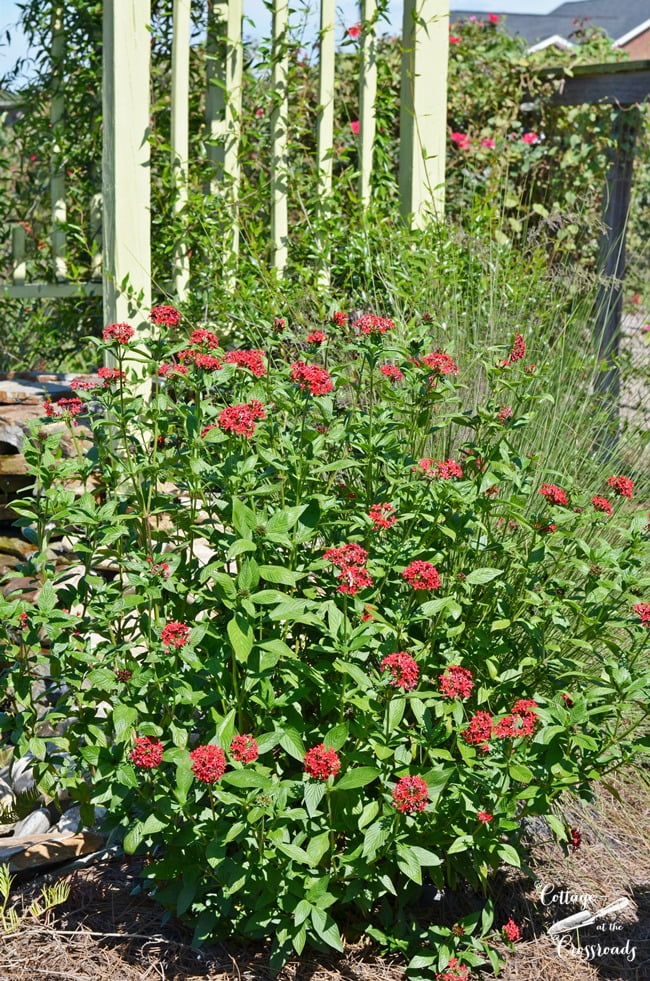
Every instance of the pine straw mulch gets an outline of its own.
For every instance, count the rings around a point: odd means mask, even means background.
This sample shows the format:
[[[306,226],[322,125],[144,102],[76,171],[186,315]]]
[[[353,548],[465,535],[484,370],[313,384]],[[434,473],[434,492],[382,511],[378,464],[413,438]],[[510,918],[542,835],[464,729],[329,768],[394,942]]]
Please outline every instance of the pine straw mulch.
[[[550,840],[541,822],[531,829],[534,881],[522,873],[507,873],[497,882],[497,926],[511,916],[523,927],[523,939],[508,956],[501,981],[650,981],[650,774],[639,771],[613,780],[615,794],[601,787],[595,805],[568,804],[563,815],[568,823],[581,829],[583,841],[581,848],[567,856]],[[271,981],[267,948],[216,944],[199,952],[190,947],[191,933],[174,921],[163,925],[159,908],[138,890],[138,861],[115,860],[108,864],[95,866],[68,876],[71,890],[67,903],[53,911],[48,922],[28,921],[18,933],[0,938],[0,981],[241,981]],[[285,967],[278,981],[404,981],[404,970],[399,958],[381,958],[371,946],[351,945],[343,956],[308,955]],[[633,904],[614,916],[616,929],[604,932],[591,925],[579,932],[583,950],[590,945],[625,947],[635,955],[631,962],[624,953],[598,954],[587,960],[577,948],[575,932],[566,936],[561,952],[546,930],[554,922],[584,908],[570,897],[591,894],[590,909],[597,909],[626,895]],[[451,922],[473,905],[474,897],[455,896],[444,902],[428,902],[438,921]],[[38,890],[29,881],[15,885],[12,899],[27,903]],[[540,889],[551,884],[558,901],[545,906],[540,902]]]

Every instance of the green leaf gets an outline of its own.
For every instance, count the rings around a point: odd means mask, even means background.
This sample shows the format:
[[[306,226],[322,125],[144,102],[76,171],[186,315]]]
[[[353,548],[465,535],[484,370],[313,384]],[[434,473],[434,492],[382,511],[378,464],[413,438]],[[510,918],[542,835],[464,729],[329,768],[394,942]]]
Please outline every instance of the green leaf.
[[[419,846],[411,845],[410,849],[422,867],[434,867],[443,864],[444,859],[437,855],[433,852]]]
[[[334,783],[334,790],[348,790],[363,787],[370,783],[379,777],[380,772],[377,768],[369,766],[364,766],[351,769],[345,772],[341,778]]]
[[[343,952],[343,946],[338,928],[331,915],[320,909],[313,907],[311,914],[312,923],[315,931],[320,939],[333,948],[340,952]]]
[[[168,821],[164,821],[160,819],[154,814],[150,814],[145,821],[141,828],[143,836],[155,833],[164,829],[168,825]]]
[[[300,847],[293,844],[281,842],[276,842],[276,848],[293,860],[301,864],[312,866],[316,864],[316,863],[305,850]]]
[[[514,779],[525,784],[531,782],[534,778],[532,771],[526,766],[522,764],[513,763],[508,766],[509,775]]]
[[[297,731],[291,727],[286,727],[282,733],[279,740],[280,746],[295,759],[303,762],[306,751],[300,735]]]
[[[256,544],[252,541],[248,539],[236,539],[230,546],[226,554],[226,559],[229,561],[241,554],[245,552],[252,552],[256,551]]]
[[[324,738],[324,745],[328,748],[339,750],[345,742],[349,733],[349,727],[347,723],[340,723],[329,730],[329,731]]]
[[[304,796],[305,806],[309,816],[313,818],[319,812],[319,807],[325,792],[325,785],[321,782],[314,782],[310,781],[304,784]]]
[[[51,581],[47,580],[43,585],[40,592],[37,603],[38,609],[45,613],[51,613],[55,608],[57,601],[57,596]]]
[[[422,884],[422,873],[419,861],[412,848],[402,843],[398,843],[397,848],[397,864],[401,871],[410,879],[420,885]]]
[[[124,837],[123,844],[123,849],[126,854],[134,854],[141,843],[144,837],[143,825],[141,822],[137,822]]]
[[[472,572],[467,575],[466,583],[471,585],[478,584],[484,584],[491,581],[497,577],[503,575],[503,570],[487,567],[482,567],[472,571]]]
[[[316,865],[319,863],[323,857],[328,852],[330,845],[330,836],[328,831],[324,831],[310,840],[307,849],[307,853]]]
[[[268,789],[272,786],[272,782],[270,778],[254,770],[246,769],[227,771],[222,778],[222,782],[231,786],[246,789],[251,788]]]
[[[280,566],[260,565],[258,570],[261,578],[267,582],[274,584],[280,584],[292,587],[295,586],[301,577],[300,574],[291,571]]]
[[[399,696],[393,696],[388,705],[388,731],[393,732],[400,724],[404,715],[406,704],[406,698]]]
[[[113,708],[112,719],[116,738],[118,738],[128,731],[133,729],[138,717],[138,713],[136,709],[118,702]]]
[[[227,631],[230,642],[235,655],[236,659],[242,663],[246,663],[253,646],[254,640],[254,636],[252,628],[245,616],[240,613],[236,613],[227,625]]]
[[[567,832],[565,824],[553,814],[546,814],[546,820],[556,837],[561,841],[567,841]]]
[[[515,848],[508,844],[503,843],[498,846],[497,852],[500,858],[507,864],[519,868],[521,867],[521,862],[520,857]]]
[[[232,523],[241,538],[251,538],[250,533],[258,526],[258,521],[254,512],[237,498],[233,498],[232,507]]]
[[[388,818],[383,818],[370,825],[364,837],[363,856],[368,857],[372,856],[385,844],[389,837],[392,822]]]

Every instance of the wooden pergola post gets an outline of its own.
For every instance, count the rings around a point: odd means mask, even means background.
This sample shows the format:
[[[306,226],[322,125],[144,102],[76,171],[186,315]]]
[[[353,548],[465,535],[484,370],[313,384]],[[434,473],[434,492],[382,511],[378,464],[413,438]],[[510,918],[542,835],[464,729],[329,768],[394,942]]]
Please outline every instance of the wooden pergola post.
[[[444,210],[444,194],[446,147],[447,83],[449,36],[449,0],[404,0],[403,19],[400,119],[400,145],[399,178],[400,210],[403,218],[415,226],[422,226],[431,215],[441,217]]]
[[[191,0],[174,0],[173,9],[172,72],[171,125],[171,163],[174,199],[173,203],[174,215],[182,216],[187,206],[188,198],[189,118],[189,62],[191,19]],[[173,264],[173,286],[176,297],[181,301],[186,300],[189,292],[190,266],[186,239],[179,239],[174,249]]]
[[[105,323],[130,322],[141,334],[145,334],[151,298],[149,100],[150,66],[150,0],[104,0],[103,21],[103,117],[104,130],[102,172],[104,245],[103,306]]]

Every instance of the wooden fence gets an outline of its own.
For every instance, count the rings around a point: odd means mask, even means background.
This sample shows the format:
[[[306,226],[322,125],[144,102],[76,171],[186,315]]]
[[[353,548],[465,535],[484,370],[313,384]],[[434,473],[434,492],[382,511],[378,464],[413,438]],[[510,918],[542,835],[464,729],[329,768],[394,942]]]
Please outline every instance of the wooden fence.
[[[49,282],[28,282],[24,230],[19,223],[12,230],[13,267],[10,284],[1,288],[8,297],[56,297],[82,294],[103,296],[105,321],[141,321],[151,299],[149,105],[150,77],[150,0],[105,0],[103,8],[103,121],[102,193],[92,200],[91,211],[96,247],[89,281],[70,282],[66,262],[66,205],[65,164],[58,149],[57,134],[65,123],[65,93],[60,70],[65,44],[60,8],[55,7],[52,22],[52,77],[51,119],[53,142],[50,180],[52,273]],[[400,121],[399,188],[401,213],[407,221],[420,224],[443,209],[444,198],[449,1],[445,0],[404,0]],[[237,206],[240,181],[239,126],[243,66],[242,0],[207,0],[206,75],[206,157],[215,165],[211,191],[226,194],[232,211],[232,232],[223,247],[234,256],[238,252]],[[270,228],[272,264],[280,277],[286,267],[291,247],[288,224],[288,176],[290,171],[287,138],[291,109],[288,84],[288,0],[274,0],[272,7],[272,74],[273,106],[270,121]],[[192,0],[173,0],[171,123],[172,190],[175,212],[182,213],[188,199],[189,113],[189,61]],[[320,0],[316,150],[320,201],[331,192],[334,137],[336,0]],[[361,0],[359,76],[358,191],[361,203],[370,201],[377,83],[377,0]],[[178,246],[170,273],[172,295],[181,301],[187,296],[192,275],[187,248]],[[323,242],[322,280],[328,282],[327,259]]]

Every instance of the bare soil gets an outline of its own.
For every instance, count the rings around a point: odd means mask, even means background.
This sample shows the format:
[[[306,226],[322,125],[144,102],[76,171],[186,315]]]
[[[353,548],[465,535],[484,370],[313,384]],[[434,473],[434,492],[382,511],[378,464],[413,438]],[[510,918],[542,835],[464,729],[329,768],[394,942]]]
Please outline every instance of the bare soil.
[[[593,806],[566,802],[563,818],[582,832],[582,847],[567,854],[549,839],[542,822],[533,823],[531,875],[508,871],[495,884],[498,925],[511,916],[522,927],[522,940],[511,950],[502,945],[507,958],[502,981],[650,981],[650,772],[638,768],[600,788]],[[51,913],[47,921],[28,919],[18,932],[0,937],[0,981],[154,981],[226,981],[269,981],[273,976],[268,966],[268,948],[216,944],[197,952],[190,947],[191,933],[176,921],[164,923],[160,908],[139,891],[138,861],[117,860],[68,875],[70,899]],[[405,967],[398,957],[383,957],[370,945],[350,945],[343,956],[306,956],[286,966],[277,981],[403,981]],[[550,925],[586,907],[597,910],[623,896],[632,901],[628,908],[579,931],[565,934],[561,947],[547,932]],[[465,898],[456,896],[442,902],[431,902],[432,915],[447,923],[464,906]],[[38,890],[33,880],[15,884],[12,902],[26,906]]]

